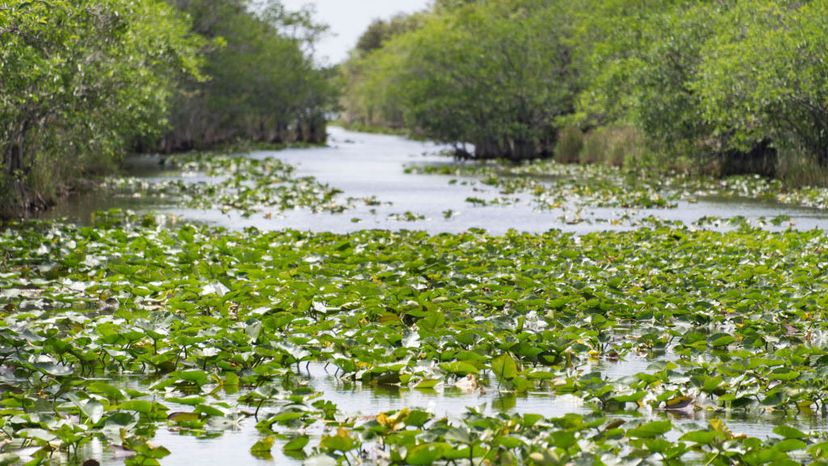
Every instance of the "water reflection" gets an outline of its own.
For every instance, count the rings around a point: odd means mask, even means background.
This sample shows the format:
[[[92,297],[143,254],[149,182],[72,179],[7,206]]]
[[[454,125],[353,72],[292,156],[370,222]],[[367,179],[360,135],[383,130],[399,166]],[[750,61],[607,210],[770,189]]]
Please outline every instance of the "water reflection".
[[[428,410],[438,417],[459,418],[471,407],[488,414],[500,413],[519,414],[535,413],[550,417],[559,417],[569,413],[589,414],[591,410],[580,398],[570,395],[556,395],[549,393],[530,393],[518,395],[499,392],[494,382],[482,391],[466,392],[449,385],[440,385],[434,390],[416,390],[394,386],[369,386],[358,383],[346,383],[326,372],[322,364],[311,364],[303,376],[313,389],[322,393],[322,399],[334,402],[339,408],[338,418],[368,420],[380,412],[416,407]],[[237,422],[214,426],[214,435],[194,436],[162,425],[158,429],[154,442],[169,449],[172,453],[161,462],[165,465],[177,466],[245,464],[255,465],[276,464],[299,465],[303,461],[285,455],[279,442],[272,450],[273,458],[265,460],[251,456],[248,449],[263,436],[255,427],[256,421],[250,416]],[[775,426],[785,424],[810,432],[828,432],[825,418],[819,415],[805,416],[772,411],[736,412],[697,411],[631,411],[608,414],[610,418],[628,421],[639,421],[665,415],[685,430],[704,429],[712,419],[722,419],[734,433],[764,438],[771,437]],[[630,360],[588,367],[583,370],[600,369],[604,377],[624,376],[646,370],[645,364],[650,364],[643,358],[634,357]],[[103,446],[99,441],[95,441],[84,448],[83,457],[96,459],[106,466],[122,465],[127,452]],[[316,445],[324,429],[317,424],[307,432],[311,437],[311,445]],[[135,389],[142,388],[134,377],[120,381],[123,385]],[[666,438],[675,441],[682,434],[673,430]],[[238,394],[224,397],[226,401],[235,402]],[[189,410],[183,406],[171,406],[172,410]]]

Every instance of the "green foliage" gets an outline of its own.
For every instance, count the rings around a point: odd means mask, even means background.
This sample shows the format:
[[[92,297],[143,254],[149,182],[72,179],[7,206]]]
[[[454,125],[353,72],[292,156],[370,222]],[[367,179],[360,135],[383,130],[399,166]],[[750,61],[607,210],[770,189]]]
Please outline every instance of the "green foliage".
[[[394,38],[420,29],[425,18],[422,13],[410,15],[399,15],[387,21],[375,20],[361,36],[353,53],[348,61],[342,65],[339,72],[341,84],[344,88],[342,100],[344,122],[351,127],[364,129],[381,128],[400,130],[405,126],[403,113],[404,109],[398,89],[400,81],[393,77],[404,63],[405,51],[388,43]]]
[[[325,141],[325,112],[332,108],[334,97],[330,70],[319,69],[312,59],[312,44],[325,29],[311,21],[309,11],[289,12],[277,1],[254,7],[244,0],[200,1],[124,0],[88,1],[42,0],[28,1],[19,0],[0,4],[0,152],[3,170],[0,176],[0,217],[6,217],[45,207],[59,191],[76,183],[78,177],[113,168],[128,149],[156,149],[162,136],[165,150],[199,147],[242,139],[268,142],[301,141],[317,143]]]
[[[387,21],[379,19],[372,22],[364,33],[360,37],[355,48],[360,53],[365,54],[380,48],[389,40],[401,34],[418,29],[420,26],[421,15],[408,15],[400,14]]]
[[[379,444],[388,452],[376,464],[420,464],[457,460],[503,464],[591,464],[608,456],[675,464],[703,459],[708,464],[787,464],[791,457],[806,463],[826,456],[825,437],[808,426],[826,410],[826,303],[826,233],[748,229],[720,232],[673,226],[575,235],[552,231],[537,235],[514,232],[496,236],[479,231],[431,236],[422,232],[369,230],[345,234],[221,229],[189,225],[170,228],[130,225],[93,228],[31,222],[0,231],[0,310],[0,355],[6,368],[0,415],[6,464],[23,455],[71,455],[93,439],[136,452],[128,464],[159,464],[170,451],[151,442],[156,429],[164,427],[205,439],[253,421],[263,437],[237,450],[264,459],[278,451],[319,464],[352,462]],[[416,390],[424,396],[440,384],[444,403],[473,402],[495,390],[504,402],[530,390],[547,406],[577,398],[579,412],[554,415],[469,410],[446,419],[412,406],[365,416],[363,404],[334,406],[316,387],[339,390],[339,396],[358,396],[362,390]],[[770,423],[774,436],[758,438],[731,432],[719,416]],[[474,394],[466,400],[449,394],[458,389]],[[314,365],[310,375],[296,374],[307,363]],[[680,412],[700,418],[691,422],[680,419]]]
[[[326,138],[325,112],[332,109],[335,95],[329,71],[318,68],[311,53],[313,44],[326,28],[313,22],[308,11],[291,12],[285,9],[279,2],[271,1],[256,4],[256,13],[251,13],[251,2],[244,0],[176,0],[175,4],[193,18],[194,31],[212,40],[212,45],[206,51],[205,71],[211,78],[205,82],[188,82],[176,101],[176,108],[171,118],[172,131],[163,139],[164,150],[176,150],[211,147],[218,144],[243,140],[270,142],[324,142]]]
[[[157,0],[126,1],[46,0],[18,1],[0,4],[0,151],[3,155],[0,216],[44,205],[60,180],[70,179],[86,168],[114,161],[135,138],[159,133],[163,127],[174,85],[182,74],[200,78],[197,50],[202,41],[190,34],[187,22],[164,2]]]
[[[795,160],[797,150],[823,162],[828,162],[828,129],[826,125],[828,69],[824,64],[828,41],[824,2],[804,2],[755,0],[746,2],[689,2],[685,1],[627,2],[585,2],[576,36],[584,78],[584,90],[578,99],[578,112],[572,118],[584,124],[628,122],[638,127],[666,154],[695,156],[717,155],[730,159],[773,175],[776,167],[765,168],[753,161],[786,148],[785,156]]]
[[[573,2],[504,0],[440,1],[422,16],[418,28],[386,35],[387,23],[377,23],[366,33],[364,47],[343,68],[348,97],[344,101],[348,121],[373,126],[407,127],[413,133],[455,144],[461,153],[471,143],[478,157],[498,156],[514,159],[551,154],[559,127],[576,127],[597,137],[582,157],[577,134],[567,129],[558,148],[559,160],[623,164],[626,159],[662,154],[662,166],[683,167],[692,159],[696,168],[726,174],[742,172],[789,176],[795,171],[812,172],[808,158],[823,166],[828,165],[828,32],[825,2],[781,0],[694,2],[686,0],[578,0]],[[630,129],[630,133],[590,131],[604,126]],[[629,150],[626,140],[639,146],[638,150]],[[611,147],[617,143],[625,153],[616,153]],[[605,136],[618,140],[604,145]]]
[[[591,126],[627,121],[631,110],[636,104],[634,78],[643,65],[641,55],[649,43],[649,39],[656,31],[646,29],[650,18],[668,9],[676,0],[639,0],[635,1],[621,0],[580,0],[573,3],[573,31],[570,41],[575,50],[574,61],[578,70],[582,88],[577,98],[576,113],[567,119]]]
[[[671,154],[694,154],[702,148],[710,131],[706,122],[701,117],[700,98],[688,87],[702,59],[702,48],[715,27],[721,4],[674,1],[670,0],[647,2],[595,2],[583,1],[584,9],[576,36],[584,65],[585,87],[579,98],[579,112],[576,118],[588,124],[631,123],[643,130],[652,141]]]
[[[550,152],[556,136],[555,118],[571,111],[574,83],[568,68],[570,53],[560,37],[566,29],[566,18],[557,2],[516,0],[479,2],[439,9],[424,18],[421,28],[397,36],[380,49],[365,56],[356,56],[346,67],[348,80],[358,96],[348,108],[352,119],[371,124],[387,121],[395,125],[405,124],[410,130],[427,137],[461,146],[465,143],[474,144],[474,154],[479,157],[503,156],[515,159],[523,159]]]
[[[771,139],[780,147],[800,150],[814,157],[823,165],[828,163],[828,34],[828,6],[824,2],[754,1],[738,2],[723,19],[723,25],[709,44],[709,50],[693,88],[702,98],[705,119],[713,123],[716,134],[725,137],[732,147],[748,151],[758,140]]]
[[[405,105],[400,91],[402,83],[398,73],[405,64],[406,50],[403,44],[397,44],[393,41],[383,48],[364,55],[356,54],[340,68],[345,88],[342,100],[345,123],[352,126],[373,127],[383,127],[398,129],[405,127]]]

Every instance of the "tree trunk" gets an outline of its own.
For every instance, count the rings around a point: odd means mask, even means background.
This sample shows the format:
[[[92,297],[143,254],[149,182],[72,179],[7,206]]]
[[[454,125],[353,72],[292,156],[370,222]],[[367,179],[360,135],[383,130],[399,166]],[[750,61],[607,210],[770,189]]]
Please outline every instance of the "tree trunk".
[[[474,157],[478,159],[489,159],[496,158],[503,155],[500,150],[497,144],[492,141],[482,141],[474,144],[475,146]]]
[[[4,172],[5,182],[5,201],[9,204],[3,209],[5,215],[26,215],[33,204],[30,200],[30,191],[26,183],[25,148],[25,141],[29,126],[28,122],[24,121],[20,125],[10,144],[5,151],[5,168]]]
[[[531,159],[537,157],[538,153],[536,146],[532,141],[520,140],[510,141],[510,148],[509,159],[513,161],[521,161]]]
[[[305,141],[304,136],[304,127],[302,119],[297,119],[295,134],[294,139],[295,142],[303,142]]]
[[[315,144],[321,144],[325,142],[327,138],[326,121],[324,115],[317,114],[312,117],[309,126],[308,142]]]
[[[24,168],[25,139],[30,126],[27,120],[22,121],[12,137],[12,141],[6,152],[6,160],[5,162],[6,174],[11,177],[18,177],[22,172]]]

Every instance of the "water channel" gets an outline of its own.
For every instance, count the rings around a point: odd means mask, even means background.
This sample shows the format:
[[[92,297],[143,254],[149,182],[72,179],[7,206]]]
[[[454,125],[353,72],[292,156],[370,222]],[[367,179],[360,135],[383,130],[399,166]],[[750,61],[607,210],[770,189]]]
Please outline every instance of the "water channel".
[[[416,164],[436,164],[457,163],[440,153],[442,148],[434,143],[413,141],[402,137],[351,132],[340,128],[330,128],[329,147],[252,152],[248,156],[257,158],[276,157],[296,167],[298,176],[311,176],[343,191],[343,196],[362,198],[374,196],[382,203],[376,206],[358,206],[343,213],[315,213],[300,209],[281,212],[261,212],[248,217],[216,210],[183,209],[172,199],[132,196],[102,196],[98,193],[81,194],[48,213],[46,218],[62,218],[79,223],[88,223],[92,212],[100,209],[125,208],[141,213],[156,213],[174,216],[178,219],[235,229],[254,227],[265,230],[286,229],[343,232],[365,229],[397,229],[424,230],[432,233],[459,232],[478,227],[496,234],[512,229],[534,233],[558,228],[576,233],[632,228],[629,223],[611,221],[620,218],[632,219],[653,216],[661,219],[692,224],[702,218],[743,216],[751,222],[783,215],[791,217],[788,225],[803,229],[828,227],[828,212],[742,199],[701,199],[694,203],[682,202],[674,209],[588,209],[583,215],[589,220],[574,225],[566,222],[566,213],[563,209],[537,210],[529,196],[519,196],[519,202],[508,206],[472,205],[465,200],[472,196],[484,198],[497,196],[497,188],[482,185],[473,179],[452,183],[453,176],[408,174],[404,168]],[[486,412],[536,413],[552,416],[588,411],[578,398],[533,392],[519,397],[501,395],[497,390],[465,392],[450,385],[427,391],[392,388],[363,387],[358,384],[345,384],[318,365],[312,365],[306,376],[310,384],[327,399],[336,403],[344,416],[362,416],[405,407],[423,407],[443,416],[458,417],[469,407],[477,407]],[[161,426],[154,441],[173,452],[161,464],[174,466],[252,464],[301,464],[301,461],[285,457],[277,444],[272,461],[255,459],[247,450],[261,437],[252,419],[244,419],[237,425],[216,427],[221,434],[215,438],[200,438],[181,434]],[[158,157],[142,156],[129,159],[126,174],[151,181],[179,177],[195,182],[201,178],[161,168]],[[791,419],[760,415],[748,418],[732,417],[727,422],[734,431],[761,437],[770,436],[774,425]],[[633,358],[615,363],[603,363],[596,368],[611,380],[646,371],[651,361]],[[123,464],[123,454],[93,442],[85,452],[105,465]],[[805,430],[826,430],[824,418],[796,419],[796,425]],[[677,421],[704,424],[708,414],[701,412],[678,417]],[[410,212],[424,218],[411,221],[400,220],[397,214]],[[443,216],[446,209],[454,212],[450,219]]]

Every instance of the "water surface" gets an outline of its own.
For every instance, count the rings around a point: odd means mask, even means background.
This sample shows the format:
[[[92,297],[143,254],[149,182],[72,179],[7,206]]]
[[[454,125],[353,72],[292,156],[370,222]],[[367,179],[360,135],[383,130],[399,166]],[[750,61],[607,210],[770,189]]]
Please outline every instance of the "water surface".
[[[47,214],[52,218],[63,217],[78,223],[88,223],[92,211],[117,207],[144,213],[154,212],[172,215],[184,221],[193,221],[235,229],[250,227],[268,230],[289,228],[314,231],[347,232],[369,228],[425,230],[431,233],[458,232],[477,227],[499,234],[511,229],[535,233],[557,228],[578,233],[634,228],[635,220],[650,216],[692,224],[702,218],[743,216],[751,222],[786,215],[792,220],[779,228],[825,228],[828,224],[828,212],[744,199],[711,198],[692,203],[681,201],[676,209],[585,209],[581,214],[586,222],[571,224],[572,209],[537,210],[530,195],[518,195],[516,204],[505,206],[474,206],[465,200],[470,197],[489,199],[499,196],[497,188],[482,185],[472,178],[459,178],[460,182],[450,183],[454,176],[406,174],[404,168],[412,164],[452,163],[436,144],[392,136],[358,133],[331,127],[329,147],[252,152],[249,156],[258,158],[275,157],[297,167],[297,176],[311,176],[343,191],[345,197],[364,198],[375,197],[383,203],[378,206],[360,205],[341,214],[314,213],[301,209],[279,212],[264,211],[246,218],[238,214],[209,210],[183,209],[171,198],[134,196],[103,196],[99,193],[82,194]],[[440,416],[459,417],[471,406],[486,412],[535,413],[551,416],[590,411],[578,398],[535,392],[520,396],[505,395],[492,388],[467,393],[450,385],[431,392],[390,387],[381,388],[343,383],[318,365],[312,365],[306,379],[326,399],[338,404],[342,416],[356,417],[409,407],[423,407]],[[173,452],[161,464],[176,466],[246,464],[301,464],[298,460],[282,456],[280,442],[273,449],[274,459],[261,461],[249,455],[249,448],[261,437],[253,419],[243,419],[238,425],[226,427],[218,438],[199,438],[181,434],[161,425],[154,441]],[[762,437],[769,436],[775,424],[792,423],[805,430],[825,430],[824,418],[791,419],[775,414],[745,416],[724,415],[732,431]],[[159,158],[143,156],[131,159],[126,174],[151,181],[185,175],[161,168]],[[625,362],[602,363],[595,368],[612,380],[647,371],[651,360],[630,356]],[[123,454],[94,442],[85,451],[105,465],[123,464]],[[705,424],[713,414],[702,411],[679,415],[674,422]],[[425,218],[406,222],[398,218],[408,212]],[[203,177],[185,176],[187,181],[206,181]],[[664,413],[640,413],[645,417]]]
[[[366,198],[375,197],[383,203],[378,206],[359,205],[342,213],[314,213],[304,209],[284,211],[263,211],[246,218],[239,213],[179,208],[171,199],[105,195],[90,193],[78,196],[47,214],[49,218],[65,217],[72,221],[87,223],[95,210],[117,207],[131,209],[141,213],[155,212],[173,215],[182,220],[199,222],[235,229],[254,227],[264,230],[292,229],[343,233],[365,229],[424,230],[431,233],[460,232],[473,228],[481,228],[497,235],[511,229],[528,232],[541,232],[556,229],[578,233],[635,228],[640,219],[651,216],[661,219],[692,224],[705,217],[727,217],[742,216],[752,222],[784,215],[792,220],[777,228],[795,227],[801,229],[824,228],[828,225],[828,211],[793,207],[767,201],[726,198],[710,198],[691,203],[683,201],[674,209],[587,208],[578,213],[585,221],[573,223],[576,208],[537,210],[530,194],[512,195],[518,201],[511,205],[473,205],[465,200],[471,197],[490,199],[500,197],[497,188],[483,185],[473,178],[439,175],[405,174],[405,167],[414,164],[449,164],[452,160],[441,153],[445,148],[433,143],[414,141],[402,137],[359,133],[332,127],[328,147],[253,152],[248,156],[258,158],[275,157],[295,166],[298,176],[311,176],[344,192],[343,197]],[[162,170],[157,158],[144,156],[130,159],[126,174],[151,180],[180,177],[180,173]],[[401,220],[407,212],[425,219],[412,221]],[[190,182],[205,181],[204,177],[190,176],[182,178]]]

